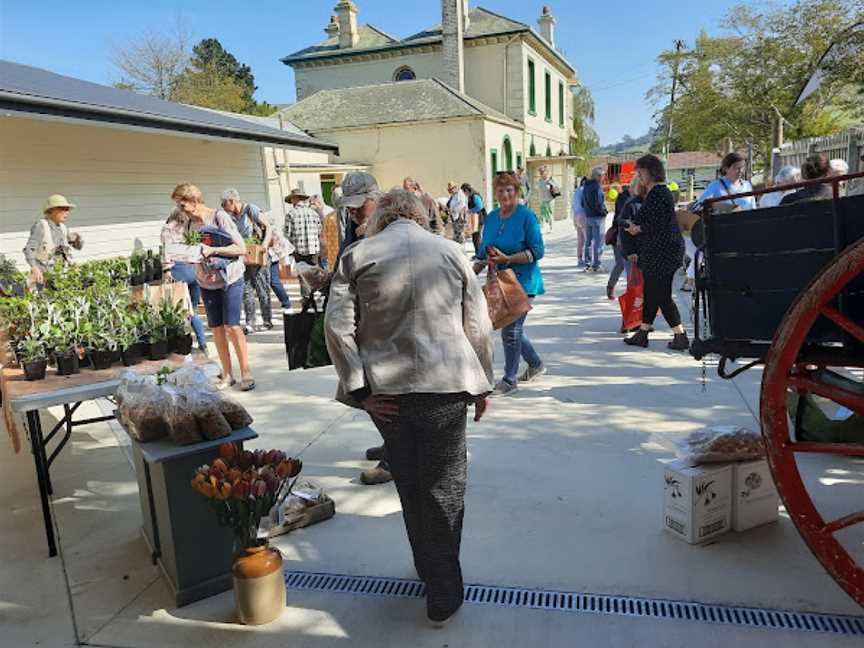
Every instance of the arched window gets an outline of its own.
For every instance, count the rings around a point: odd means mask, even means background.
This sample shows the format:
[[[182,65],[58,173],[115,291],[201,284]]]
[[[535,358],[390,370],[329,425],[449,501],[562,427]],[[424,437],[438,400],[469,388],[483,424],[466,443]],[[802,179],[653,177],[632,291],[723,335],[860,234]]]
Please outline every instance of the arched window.
[[[503,170],[513,170],[513,154],[511,141],[509,136],[505,135],[503,141],[502,149],[503,153]]]
[[[416,80],[416,74],[413,69],[407,66],[404,66],[399,68],[394,72],[393,80],[397,82],[402,81]]]

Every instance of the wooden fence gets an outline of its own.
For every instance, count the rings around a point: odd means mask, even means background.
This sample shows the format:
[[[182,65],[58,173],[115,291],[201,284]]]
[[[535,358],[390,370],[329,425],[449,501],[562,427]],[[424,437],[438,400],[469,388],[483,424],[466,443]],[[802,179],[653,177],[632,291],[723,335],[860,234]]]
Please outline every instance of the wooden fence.
[[[814,152],[821,152],[826,154],[829,159],[844,159],[848,164],[850,173],[864,170],[864,163],[860,160],[864,151],[864,127],[856,127],[847,129],[835,135],[808,138],[786,143],[773,151],[772,168],[776,171],[787,165],[800,167],[808,155]]]

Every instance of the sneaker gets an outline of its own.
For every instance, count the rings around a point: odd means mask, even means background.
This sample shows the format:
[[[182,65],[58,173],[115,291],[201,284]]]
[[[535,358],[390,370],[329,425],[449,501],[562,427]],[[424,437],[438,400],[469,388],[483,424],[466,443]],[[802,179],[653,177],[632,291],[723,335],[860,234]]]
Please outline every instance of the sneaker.
[[[492,393],[493,396],[499,396],[508,395],[514,393],[518,390],[517,384],[510,383],[502,378],[495,386]]]
[[[367,460],[372,461],[382,461],[385,457],[385,448],[382,444],[382,446],[375,447],[367,449],[365,455]]]
[[[244,325],[243,330],[244,334],[248,336],[248,335],[252,335],[255,332],[253,327],[252,327],[248,325]]]
[[[374,485],[386,483],[392,481],[393,478],[388,466],[385,462],[381,461],[373,468],[361,472],[360,478],[362,483],[365,485]]]
[[[607,299],[609,300],[613,300],[615,299],[614,292],[614,287],[612,286],[607,286],[606,295],[607,293]]]
[[[282,310],[282,314],[284,315],[288,315],[293,314],[293,309],[290,307],[284,307]]]
[[[672,350],[680,351],[684,351],[689,350],[690,346],[689,338],[686,333],[675,334],[673,340],[668,343],[668,348]]]
[[[248,377],[241,379],[240,386],[241,391],[251,391],[255,389],[256,384],[254,378]]]
[[[648,332],[640,328],[640,329],[630,337],[624,339],[624,343],[631,346],[636,346],[644,348],[649,347]]]
[[[547,373],[546,365],[542,365],[536,368],[528,367],[525,371],[519,378],[519,382],[530,382],[536,378]]]

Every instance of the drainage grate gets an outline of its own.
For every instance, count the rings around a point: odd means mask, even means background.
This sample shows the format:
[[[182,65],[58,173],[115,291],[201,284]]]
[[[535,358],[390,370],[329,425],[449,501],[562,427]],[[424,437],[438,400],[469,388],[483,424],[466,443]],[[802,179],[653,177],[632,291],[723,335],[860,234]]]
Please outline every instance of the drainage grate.
[[[465,602],[473,604],[624,616],[646,617],[805,632],[815,632],[864,637],[864,617],[813,613],[745,607],[739,607],[670,600],[492,586],[466,585],[465,590]],[[423,598],[426,588],[422,582],[402,579],[286,571],[286,587],[290,590],[318,591],[401,598]]]

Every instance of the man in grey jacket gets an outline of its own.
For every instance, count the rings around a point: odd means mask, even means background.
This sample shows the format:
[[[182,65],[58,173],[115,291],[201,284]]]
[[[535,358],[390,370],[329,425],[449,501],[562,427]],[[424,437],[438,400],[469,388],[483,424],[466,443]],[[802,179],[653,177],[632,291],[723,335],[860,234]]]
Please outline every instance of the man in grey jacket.
[[[387,456],[400,499],[417,572],[427,585],[427,616],[434,625],[447,621],[462,605],[463,585],[459,553],[467,476],[466,440],[467,406],[474,403],[476,422],[484,415],[492,385],[492,328],[480,282],[459,246],[429,232],[425,208],[414,194],[399,188],[382,197],[368,225],[367,238],[346,249],[332,282],[325,322],[326,344],[340,380],[337,398],[344,403],[367,410],[384,439]]]

